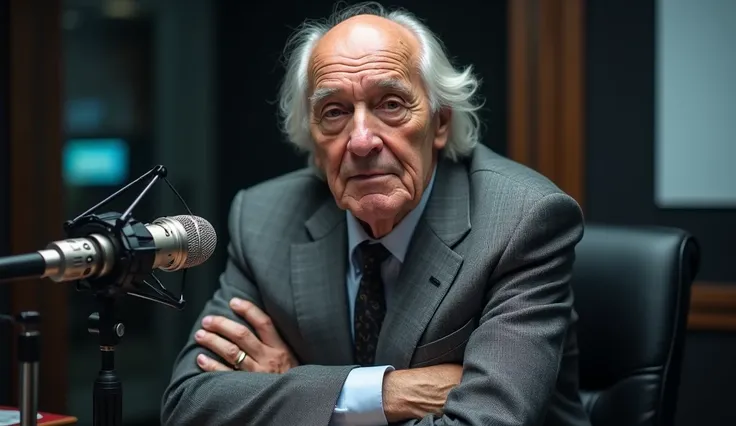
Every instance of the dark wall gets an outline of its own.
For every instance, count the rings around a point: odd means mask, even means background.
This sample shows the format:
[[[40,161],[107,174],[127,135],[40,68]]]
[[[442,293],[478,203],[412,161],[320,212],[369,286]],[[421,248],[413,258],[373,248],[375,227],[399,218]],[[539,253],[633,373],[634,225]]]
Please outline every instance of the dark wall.
[[[0,256],[7,256],[10,252],[10,174],[9,119],[8,105],[9,101],[9,68],[10,64],[9,57],[9,9],[8,2],[1,2],[0,7]],[[0,405],[10,404],[10,364],[11,354],[9,350],[12,336],[11,327],[6,324],[0,324],[0,366]],[[11,309],[10,302],[10,292],[8,286],[0,282],[0,314],[9,314]]]
[[[277,109],[274,103],[283,71],[280,54],[291,31],[307,18],[319,18],[329,15],[333,8],[334,1],[322,0],[307,2],[293,0],[285,2],[218,2],[218,108],[217,126],[220,149],[219,163],[222,175],[219,204],[227,207],[237,190],[304,166],[305,159],[296,155],[293,148],[285,142],[277,127]],[[393,3],[418,15],[445,41],[451,55],[462,65],[473,64],[483,79],[482,91],[486,97],[486,107],[482,114],[486,124],[485,143],[504,155],[506,144],[506,1],[463,0],[452,7],[419,0],[406,0]],[[217,221],[224,224],[227,211],[223,211]],[[218,234],[225,235],[225,230],[218,230]]]
[[[736,425],[736,412],[733,408],[736,394],[736,333],[715,332],[691,332],[687,339],[686,355],[684,361],[682,382],[679,395],[680,401],[676,426],[731,426]]]
[[[736,210],[721,210],[659,209],[654,202],[655,80],[655,0],[591,0],[588,4],[587,76],[588,132],[587,192],[586,203],[589,219],[602,222],[668,225],[684,228],[694,234],[702,245],[702,262],[699,280],[731,282],[736,283],[736,269],[732,266],[736,255],[736,232],[732,232],[736,218]]]
[[[677,226],[692,232],[702,244],[702,268],[698,279],[736,282],[736,270],[733,265],[736,234],[733,230],[736,214],[735,210],[661,210],[654,205],[654,175],[655,99],[654,95],[655,47],[655,6],[653,0],[590,0],[588,4],[587,63],[587,192],[586,197],[587,217],[589,221],[625,224],[648,224]],[[736,386],[736,369],[733,361],[736,350],[736,334],[691,332],[687,340],[677,421],[677,426],[736,425],[736,412],[732,409]]]

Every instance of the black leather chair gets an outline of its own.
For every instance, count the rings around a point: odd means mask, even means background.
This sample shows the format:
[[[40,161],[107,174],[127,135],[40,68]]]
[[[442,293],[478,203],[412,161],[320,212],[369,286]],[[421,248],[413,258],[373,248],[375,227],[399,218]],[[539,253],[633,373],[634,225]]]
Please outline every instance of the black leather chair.
[[[575,306],[579,315],[578,332],[580,356],[581,396],[594,426],[670,426],[674,423],[686,331],[691,285],[699,267],[700,256],[697,242],[686,232],[678,229],[655,227],[625,227],[588,224],[583,239],[578,246],[572,284],[575,292]]]

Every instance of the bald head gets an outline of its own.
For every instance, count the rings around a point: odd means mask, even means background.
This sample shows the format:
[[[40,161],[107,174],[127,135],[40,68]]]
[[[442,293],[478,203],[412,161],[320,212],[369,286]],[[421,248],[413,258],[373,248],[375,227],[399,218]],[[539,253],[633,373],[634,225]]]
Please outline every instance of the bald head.
[[[318,42],[313,53],[313,57],[328,54],[343,55],[348,58],[357,59],[379,52],[390,52],[401,55],[401,59],[409,61],[416,58],[419,54],[420,46],[418,40],[409,30],[398,24],[387,19],[373,15],[358,15],[340,23],[326,33],[324,37]]]
[[[384,74],[383,83],[400,86],[407,90],[410,82],[421,85],[418,64],[421,47],[413,33],[406,28],[390,20],[374,15],[358,15],[341,22],[327,32],[316,44],[309,61],[309,86],[313,105],[334,92],[334,83],[351,78],[360,80],[371,74]]]

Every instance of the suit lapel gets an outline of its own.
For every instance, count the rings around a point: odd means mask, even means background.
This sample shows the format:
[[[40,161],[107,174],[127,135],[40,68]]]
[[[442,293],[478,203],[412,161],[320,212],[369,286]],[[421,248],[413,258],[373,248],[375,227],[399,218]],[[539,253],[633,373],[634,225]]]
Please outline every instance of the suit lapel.
[[[349,365],[353,363],[352,342],[350,328],[346,283],[347,242],[345,220],[345,213],[337,207],[333,199],[329,198],[306,223],[307,229],[314,241],[291,245],[291,278],[295,308],[300,329],[309,350],[310,362],[332,365]]]
[[[377,350],[376,364],[391,364],[397,369],[408,368],[415,348],[441,301],[453,283],[463,261],[462,257],[453,250],[454,245],[464,237],[470,229],[468,175],[463,163],[440,162],[433,190],[424,213],[415,230],[399,277],[393,289]]]

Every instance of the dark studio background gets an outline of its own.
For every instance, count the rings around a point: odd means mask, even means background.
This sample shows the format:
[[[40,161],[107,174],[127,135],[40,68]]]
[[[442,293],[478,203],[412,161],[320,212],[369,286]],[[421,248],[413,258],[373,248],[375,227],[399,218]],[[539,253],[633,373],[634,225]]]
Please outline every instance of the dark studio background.
[[[288,35],[305,18],[320,18],[332,12],[332,0],[246,3],[238,0],[52,0],[58,7],[60,47],[49,55],[57,55],[62,98],[55,110],[61,120],[60,139],[122,138],[131,150],[126,182],[160,163],[169,167],[171,180],[197,214],[211,221],[219,235],[218,249],[209,262],[188,272],[187,308],[181,312],[129,297],[119,311],[126,321],[126,334],[119,346],[116,362],[124,387],[124,419],[126,425],[157,425],[160,396],[170,377],[170,366],[192,327],[194,319],[217,286],[217,277],[225,261],[227,215],[233,195],[240,189],[303,166],[305,162],[277,130],[275,98],[283,71],[280,55]],[[680,226],[694,233],[703,245],[702,281],[736,286],[736,272],[732,265],[736,233],[727,231],[736,218],[734,210],[663,210],[656,207],[653,196],[655,0],[584,0],[585,148],[585,210],[588,221],[622,224],[656,224]],[[507,0],[470,0],[435,3],[419,0],[391,1],[419,15],[439,34],[459,64],[472,64],[483,79],[485,143],[501,154],[510,154],[509,135],[509,9]],[[736,424],[729,402],[736,396],[735,330],[694,329],[689,332],[677,426]],[[60,357],[68,377],[59,389],[42,389],[41,408],[76,415],[82,425],[91,424],[91,388],[99,367],[97,341],[86,332],[86,318],[95,308],[87,296],[69,289],[54,304],[62,307],[66,348],[53,347],[66,355]],[[7,115],[9,75],[20,71],[10,62],[14,52],[8,52],[8,3],[24,10],[26,18],[42,15],[46,2],[37,0],[2,2],[0,116],[0,257],[33,243],[37,249],[62,236],[35,232],[23,246],[10,208],[21,200],[20,191],[33,191],[40,200],[48,190],[40,181],[28,187],[9,171],[21,144],[12,140]],[[63,200],[50,229],[113,192],[118,185],[84,186],[62,184]],[[162,185],[136,209],[135,217],[148,222],[156,217],[181,213],[183,209]],[[0,404],[10,404],[14,391],[9,368],[12,352],[4,349],[12,337],[8,328],[0,329]],[[0,314],[29,308],[15,295],[24,289],[0,285]],[[42,157],[62,163],[61,151],[39,149]],[[180,275],[164,276],[164,283],[177,293]],[[35,171],[43,163],[28,161],[21,166]],[[43,306],[43,282],[34,298]],[[544,0],[517,0],[532,4],[552,3]],[[43,102],[43,93],[27,92]],[[35,47],[37,56],[43,54],[45,47]],[[44,78],[54,81],[53,69]],[[124,208],[126,199],[111,208]],[[41,370],[53,370],[46,362]]]
[[[8,91],[9,87],[8,80],[8,34],[9,12],[6,3],[0,7],[0,55],[0,94],[0,256],[8,256],[11,252],[9,242],[10,219],[9,214],[10,195],[9,190],[10,186],[9,163],[9,141],[8,124],[9,120],[8,109]],[[0,353],[0,378],[3,378],[0,387],[0,403],[10,401],[10,388],[6,384],[5,378],[9,377],[11,373],[11,352],[3,349]],[[9,292],[0,284],[0,313],[5,314],[10,313],[10,303]],[[9,324],[0,324],[0,347],[5,348],[9,347],[11,336]]]
[[[711,210],[661,209],[654,204],[655,77],[655,2],[651,0],[628,0],[612,1],[588,1],[587,26],[587,112],[588,116],[587,149],[587,184],[586,203],[588,220],[616,224],[657,224],[684,228],[696,235],[702,247],[702,260],[699,280],[736,285],[736,270],[733,263],[736,244],[736,211],[728,209]],[[703,330],[689,332],[681,386],[678,425],[736,425],[736,414],[731,408],[736,392],[736,336],[731,332]]]

